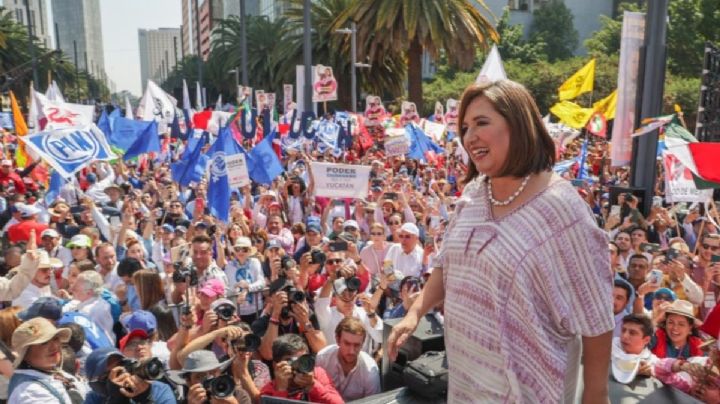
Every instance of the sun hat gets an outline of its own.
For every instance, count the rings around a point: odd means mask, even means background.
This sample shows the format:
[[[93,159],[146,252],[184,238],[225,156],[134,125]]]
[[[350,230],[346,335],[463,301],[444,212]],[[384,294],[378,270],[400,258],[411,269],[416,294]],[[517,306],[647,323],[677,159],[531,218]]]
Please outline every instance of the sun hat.
[[[41,232],[41,238],[45,237],[47,236],[52,238],[56,238],[60,237],[58,232],[54,229],[49,228]]]
[[[251,240],[247,237],[242,236],[244,237],[239,237],[236,241],[233,247],[236,248],[251,248],[252,244]]]
[[[195,373],[208,372],[217,369],[225,370],[232,361],[232,358],[220,363],[216,356],[212,351],[206,350],[199,350],[190,353],[185,360],[182,370],[172,370],[168,372],[169,379],[178,384],[184,385],[186,384],[185,377],[191,373]]]
[[[66,246],[67,247],[69,248],[74,247],[83,247],[87,248],[91,247],[92,243],[91,239],[87,236],[83,234],[79,234],[74,236],[73,236]]]
[[[694,308],[692,304],[688,301],[680,299],[676,299],[666,310],[665,313],[667,318],[667,314],[676,314],[687,317],[692,320],[695,320],[694,312]]]
[[[23,360],[30,346],[42,344],[47,342],[59,335],[62,343],[67,343],[71,336],[71,330],[67,328],[57,328],[47,319],[40,317],[36,317],[20,324],[17,329],[13,332],[11,340],[12,349],[17,353],[13,366],[17,368]]]
[[[409,222],[403,224],[400,229],[401,232],[405,232],[415,236],[419,236],[419,231],[418,227],[414,224]]]

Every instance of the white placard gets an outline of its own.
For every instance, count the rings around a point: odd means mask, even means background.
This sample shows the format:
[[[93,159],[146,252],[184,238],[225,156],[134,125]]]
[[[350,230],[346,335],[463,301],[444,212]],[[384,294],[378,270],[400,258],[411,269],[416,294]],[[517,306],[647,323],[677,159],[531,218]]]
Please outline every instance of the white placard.
[[[408,153],[409,151],[410,144],[405,134],[397,136],[392,136],[385,138],[384,144],[386,156],[390,157],[393,156],[404,155]]]
[[[225,157],[228,180],[229,188],[237,188],[252,184],[251,182],[245,157],[242,153],[235,154]]]
[[[681,202],[692,202],[705,203],[712,199],[713,189],[703,190],[698,190],[695,185],[691,171],[685,166],[680,161],[675,155],[666,151],[663,154],[663,162],[665,170],[666,198],[666,202],[670,203]]]
[[[316,196],[335,198],[366,198],[368,194],[368,184],[371,167],[369,166],[338,164],[324,163],[318,163],[312,162],[311,166],[315,186]]]

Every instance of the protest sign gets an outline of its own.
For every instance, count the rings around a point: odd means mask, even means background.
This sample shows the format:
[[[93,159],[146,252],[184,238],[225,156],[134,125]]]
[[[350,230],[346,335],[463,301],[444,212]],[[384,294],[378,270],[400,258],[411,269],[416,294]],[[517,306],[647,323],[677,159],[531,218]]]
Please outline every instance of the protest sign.
[[[0,112],[0,127],[5,129],[14,130],[14,127],[12,113],[9,111],[2,111],[4,112]]]
[[[311,166],[315,186],[316,196],[335,198],[363,198],[367,197],[368,191],[368,184],[371,167],[367,166],[323,163],[318,163],[312,162]]]
[[[401,110],[400,123],[402,127],[412,122],[420,124],[420,117],[417,111],[416,103],[405,101],[403,101],[401,105]]]
[[[287,113],[293,109],[294,109],[293,100],[293,84],[283,84],[283,109],[284,113]]]
[[[665,170],[666,200],[668,203],[681,202],[695,202],[704,203],[712,199],[713,189],[703,190],[698,190],[693,180],[692,172],[685,166],[681,162],[674,154],[667,151],[663,153],[663,162]]]
[[[452,99],[447,99],[446,104],[445,123],[447,127],[447,132],[458,133],[458,122],[459,114],[458,110],[459,108],[459,104],[458,100]]]
[[[369,95],[366,98],[366,108],[364,113],[365,119],[364,124],[369,127],[378,126],[382,125],[382,119],[386,114],[385,109],[379,96]]]
[[[29,148],[54,168],[66,179],[94,161],[101,160],[109,160],[117,158],[108,145],[105,135],[94,123],[86,126],[60,129],[26,136],[20,138]]]
[[[384,144],[386,156],[390,157],[395,156],[404,155],[408,153],[410,147],[410,143],[407,137],[403,134],[389,136],[385,138]]]
[[[267,103],[267,98],[265,94],[264,90],[257,90],[255,91],[256,101],[256,106],[258,114],[262,114],[261,113]]]
[[[225,156],[228,181],[230,188],[236,188],[250,185],[251,181],[249,175],[246,159],[244,153],[239,153],[237,154]]]
[[[441,140],[445,132],[446,128],[444,124],[423,119],[421,122],[421,127],[425,132],[428,135],[437,143]]]
[[[335,78],[331,67],[321,65],[317,65],[315,68],[315,72],[312,87],[313,89],[312,102],[324,102],[337,100],[337,82]]]

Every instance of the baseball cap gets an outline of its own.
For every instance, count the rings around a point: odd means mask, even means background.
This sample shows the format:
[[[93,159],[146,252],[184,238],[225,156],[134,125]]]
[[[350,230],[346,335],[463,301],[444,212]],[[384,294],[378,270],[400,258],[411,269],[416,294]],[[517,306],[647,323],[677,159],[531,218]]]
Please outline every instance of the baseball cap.
[[[11,160],[9,160],[5,159],[4,161],[3,159],[0,165],[5,166],[12,166],[13,164]]]
[[[65,246],[69,248],[72,247],[84,247],[89,248],[92,244],[91,239],[87,236],[83,234],[79,234],[74,236],[73,236],[70,241],[70,242]]]
[[[148,339],[149,337],[148,333],[141,329],[135,329],[130,332],[123,337],[119,342],[120,351],[124,350],[127,345],[132,339],[137,338]]]
[[[41,210],[35,206],[22,203],[17,203],[14,205],[20,213],[22,218],[23,217],[29,217],[33,215],[40,214]]]
[[[348,220],[343,223],[343,228],[355,228],[353,229],[359,230],[359,226],[356,220]]]
[[[45,229],[41,234],[41,238],[47,236],[53,238],[57,238],[59,237],[59,233],[56,230],[52,229]]]
[[[210,310],[213,311],[217,309],[219,307],[223,305],[229,305],[235,307],[235,304],[231,301],[230,300],[225,298],[221,298],[211,303]]]
[[[209,297],[214,297],[223,296],[225,293],[225,286],[221,280],[217,279],[208,279],[197,292],[202,293]]]
[[[309,223],[307,227],[306,232],[310,232],[311,231],[317,233],[322,233],[320,225],[316,223]]]
[[[671,302],[675,301],[677,298],[676,294],[671,290],[668,288],[661,288],[657,290],[656,290],[653,295],[653,299],[659,298],[660,297],[664,297],[669,298]]]
[[[270,240],[269,240],[266,247],[267,249],[278,248],[282,248],[281,244],[280,243],[277,239],[272,239]]]
[[[142,330],[151,335],[157,328],[157,322],[155,316],[151,312],[143,310],[138,310],[122,318],[121,322],[124,328],[129,332],[136,330]]]
[[[62,316],[62,305],[60,299],[50,296],[45,296],[37,299],[26,309],[18,313],[18,318],[23,321],[27,321],[34,318],[41,317],[53,321],[58,321]]]
[[[411,223],[405,223],[401,226],[400,230],[415,236],[419,236],[419,230],[417,226],[415,224]]]
[[[90,173],[86,175],[86,180],[90,183],[95,183],[97,180],[97,175],[93,173]]]
[[[119,357],[124,358],[124,355],[114,347],[106,347],[92,351],[88,356],[85,363],[85,371],[87,378],[91,381],[101,376],[107,372],[107,363],[110,358],[115,357]]]
[[[162,230],[166,231],[167,232],[171,233],[175,231],[175,229],[171,224],[167,223],[166,223],[162,225]]]

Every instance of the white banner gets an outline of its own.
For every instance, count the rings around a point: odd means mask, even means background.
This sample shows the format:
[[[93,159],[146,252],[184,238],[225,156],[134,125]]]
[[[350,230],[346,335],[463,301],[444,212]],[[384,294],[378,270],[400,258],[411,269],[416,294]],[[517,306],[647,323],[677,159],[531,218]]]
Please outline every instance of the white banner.
[[[368,184],[371,167],[367,166],[323,163],[318,163],[312,162],[311,166],[315,186],[316,196],[335,198],[355,198],[359,199],[366,198],[368,194]]]
[[[443,136],[446,128],[444,124],[423,119],[420,125],[424,132],[428,135],[437,143],[439,143]]]
[[[407,137],[403,134],[403,135],[386,137],[384,141],[385,152],[388,157],[403,155],[409,153],[410,143]]]
[[[666,202],[670,203],[681,202],[693,202],[704,203],[712,199],[713,189],[703,190],[698,190],[695,185],[691,171],[685,166],[680,161],[675,155],[666,151],[663,154],[663,162],[665,174],[665,188]]]
[[[242,152],[237,154],[228,156],[225,157],[229,188],[237,188],[252,184],[251,183],[245,156]]]
[[[613,127],[611,149],[611,165],[615,167],[627,165],[631,162],[632,154],[632,140],[631,135],[635,127],[635,110],[637,87],[640,52],[644,42],[645,22],[645,17],[644,13],[625,11],[623,18],[620,52],[618,80],[618,95],[616,113]]]
[[[45,120],[43,128],[43,130],[51,130],[88,125],[93,123],[95,109],[95,105],[88,105],[49,101],[40,106],[42,111],[40,121]]]

